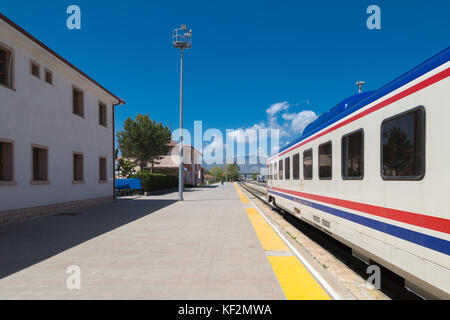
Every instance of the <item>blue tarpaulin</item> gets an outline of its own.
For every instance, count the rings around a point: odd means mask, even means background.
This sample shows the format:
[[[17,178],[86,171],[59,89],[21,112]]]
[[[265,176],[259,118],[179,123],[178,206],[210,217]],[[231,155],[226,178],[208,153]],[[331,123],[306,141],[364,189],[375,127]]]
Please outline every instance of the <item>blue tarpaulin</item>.
[[[119,190],[137,190],[142,189],[142,187],[141,182],[139,178],[131,178],[129,179],[116,179],[116,189]]]

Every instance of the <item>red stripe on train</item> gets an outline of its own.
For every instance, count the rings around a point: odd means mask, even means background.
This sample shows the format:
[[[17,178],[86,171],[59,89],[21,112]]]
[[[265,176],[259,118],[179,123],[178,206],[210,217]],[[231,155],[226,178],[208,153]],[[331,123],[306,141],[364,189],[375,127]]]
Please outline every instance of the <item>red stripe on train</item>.
[[[449,234],[450,232],[450,220],[448,219],[419,214],[410,212],[393,209],[355,202],[351,201],[306,193],[273,187],[269,189],[286,193],[300,197],[318,201],[362,212],[376,216],[385,218],[421,227]]]
[[[412,94],[425,88],[450,76],[450,68],[448,68],[403,91],[379,103],[344,121],[294,146],[272,157],[267,161],[269,161],[284,154],[302,146],[307,143],[312,141],[337,129],[350,123],[391,104]]]

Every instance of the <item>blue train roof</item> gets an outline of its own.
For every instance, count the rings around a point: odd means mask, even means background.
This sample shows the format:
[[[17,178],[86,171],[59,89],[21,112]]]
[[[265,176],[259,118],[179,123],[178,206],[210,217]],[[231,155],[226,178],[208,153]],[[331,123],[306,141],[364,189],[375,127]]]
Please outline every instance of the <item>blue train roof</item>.
[[[334,119],[344,112],[344,111],[358,103],[374,93],[376,91],[366,91],[368,92],[363,92],[349,97],[342,101],[337,105],[328,111],[322,114],[314,121],[305,128],[303,132],[302,136],[315,131],[315,129],[323,127],[335,121]]]
[[[349,97],[344,100],[328,111],[322,114],[314,121],[305,128],[301,136],[280,149],[278,153],[280,153],[288,149],[299,142],[311,136],[341,119],[373,102],[408,83],[428,72],[445,63],[450,60],[450,47],[446,48],[446,49],[392,81],[378,90],[363,92]]]

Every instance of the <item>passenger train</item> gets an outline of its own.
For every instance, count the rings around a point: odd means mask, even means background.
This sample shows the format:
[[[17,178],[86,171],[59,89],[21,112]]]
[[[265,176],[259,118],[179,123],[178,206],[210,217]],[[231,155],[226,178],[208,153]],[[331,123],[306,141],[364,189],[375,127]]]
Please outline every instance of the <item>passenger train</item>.
[[[401,276],[405,281],[405,287],[426,298],[450,299],[450,77],[450,47],[436,55],[378,90],[360,93],[345,99],[306,127],[301,136],[267,160],[269,176],[267,184],[268,201],[324,231],[353,249],[354,255],[366,261],[374,261]]]

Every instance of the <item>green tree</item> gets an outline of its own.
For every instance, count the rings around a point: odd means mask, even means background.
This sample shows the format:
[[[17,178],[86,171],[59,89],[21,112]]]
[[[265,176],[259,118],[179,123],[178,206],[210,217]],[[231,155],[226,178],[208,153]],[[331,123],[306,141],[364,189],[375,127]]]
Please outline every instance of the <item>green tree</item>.
[[[116,171],[122,176],[128,178],[130,178],[132,174],[136,173],[135,172],[134,168],[135,166],[135,164],[131,161],[128,159],[124,158],[120,158],[117,163]]]
[[[227,172],[226,174],[228,179],[238,180],[240,176],[240,168],[235,161],[233,164],[231,164],[227,165]]]
[[[169,128],[161,123],[157,123],[147,115],[138,114],[135,120],[129,118],[125,121],[123,127],[125,129],[117,133],[118,145],[119,148],[123,157],[131,159],[140,167],[141,171],[145,167],[146,163],[151,163],[152,167],[161,156],[166,154],[169,150],[168,144],[171,138],[171,133]]]
[[[216,178],[216,180],[221,180],[224,176],[224,171],[221,167],[215,166],[211,168],[210,173],[210,174]]]
[[[155,126],[155,135],[154,137],[157,143],[155,144],[153,149],[151,153],[152,156],[150,161],[151,163],[151,168],[150,172],[153,173],[153,169],[155,164],[159,164],[159,160],[168,153],[170,149],[169,144],[171,140],[171,132],[169,128],[161,123],[157,123],[153,122]]]

